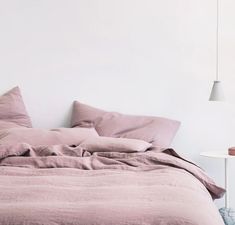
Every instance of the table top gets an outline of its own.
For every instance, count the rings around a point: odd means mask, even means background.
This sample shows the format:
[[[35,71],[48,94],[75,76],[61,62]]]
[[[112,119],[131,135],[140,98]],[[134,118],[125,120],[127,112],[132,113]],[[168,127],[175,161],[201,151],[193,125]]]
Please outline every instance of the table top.
[[[227,158],[235,159],[235,156],[232,156],[227,153],[229,152],[221,151],[210,151],[206,152],[201,152],[200,155],[203,156],[207,157],[216,158],[229,159]]]

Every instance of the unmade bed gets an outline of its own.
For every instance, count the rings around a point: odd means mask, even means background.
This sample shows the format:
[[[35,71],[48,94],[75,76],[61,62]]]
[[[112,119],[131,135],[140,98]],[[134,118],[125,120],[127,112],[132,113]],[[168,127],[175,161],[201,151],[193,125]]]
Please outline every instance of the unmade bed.
[[[19,88],[16,87],[0,97],[0,225],[224,225],[213,200],[223,196],[224,190],[216,185],[198,166],[182,158],[169,146],[179,126],[179,122],[165,118],[148,116],[134,116],[108,112],[76,102],[74,104],[71,124],[72,128],[58,128],[49,130],[32,127],[30,118],[25,108]]]

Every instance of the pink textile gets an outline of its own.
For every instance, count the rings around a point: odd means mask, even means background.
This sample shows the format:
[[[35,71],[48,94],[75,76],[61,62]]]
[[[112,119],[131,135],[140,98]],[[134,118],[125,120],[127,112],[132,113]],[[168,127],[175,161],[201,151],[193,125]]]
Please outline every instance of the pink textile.
[[[72,127],[78,126],[85,127],[95,127],[99,135],[103,136],[116,137],[139,139],[146,141],[153,144],[155,146],[165,147],[169,147],[179,127],[180,122],[173,120],[160,117],[146,116],[138,116],[121,114],[116,112],[108,112],[83,104],[79,102],[75,101],[74,104],[71,123]]]
[[[106,151],[110,152],[114,151],[119,152],[141,152],[145,151],[150,148],[153,145],[149,143],[142,140],[134,139],[120,138],[104,137],[98,136],[100,137],[94,137],[88,138],[79,145],[81,148],[90,152],[106,152]]]
[[[91,225],[95,224],[104,225],[224,225],[211,197],[218,198],[223,195],[224,190],[216,185],[200,168],[189,162],[165,153],[152,151],[140,153],[99,152],[91,154],[78,147],[71,147],[58,145],[45,148],[40,147],[36,148],[26,144],[11,146],[0,146],[0,183],[1,187],[0,198],[0,224],[9,225]],[[168,148],[167,152],[174,152]]]
[[[47,129],[27,128],[19,127],[15,127],[13,128],[0,130],[0,145],[11,145],[21,143],[26,143],[30,144],[34,146],[45,145],[54,145],[58,144],[73,145],[78,145],[88,138],[94,137],[98,137],[98,133],[96,132],[94,128],[79,128],[81,127],[73,128],[60,128],[48,130]]]
[[[15,87],[0,97],[0,129],[8,127],[19,126],[28,127],[32,127],[31,121],[29,116],[28,115],[21,95],[19,87]],[[7,126],[7,122],[9,122],[9,126]]]

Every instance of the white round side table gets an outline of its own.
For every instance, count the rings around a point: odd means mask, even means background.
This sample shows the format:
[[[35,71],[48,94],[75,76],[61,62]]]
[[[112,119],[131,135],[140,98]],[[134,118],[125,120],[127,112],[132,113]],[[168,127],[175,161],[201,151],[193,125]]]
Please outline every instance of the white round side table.
[[[231,159],[235,159],[235,156],[232,156],[230,155],[226,152],[221,152],[211,151],[209,152],[203,152],[199,154],[202,156],[203,156],[211,158],[217,158],[224,159],[224,163],[225,167],[224,166],[225,182],[225,187],[226,191],[225,196],[225,208],[229,208],[229,177],[228,164],[228,160]]]

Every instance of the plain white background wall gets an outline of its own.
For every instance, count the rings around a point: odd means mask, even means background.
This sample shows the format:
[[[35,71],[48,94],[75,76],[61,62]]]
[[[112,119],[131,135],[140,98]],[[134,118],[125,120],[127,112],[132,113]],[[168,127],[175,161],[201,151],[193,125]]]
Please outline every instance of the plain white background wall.
[[[235,74],[235,65],[233,61],[235,57],[235,2],[231,0],[221,0],[220,72],[227,99],[226,103],[207,102],[215,72],[215,44],[216,0],[78,0],[10,0],[6,1],[0,0],[0,92],[3,93],[14,86],[19,85],[35,127],[41,127],[52,128],[60,126],[69,126],[69,119],[73,100],[77,99],[85,103],[109,110],[117,110],[125,113],[154,115],[163,116],[180,120],[182,124],[172,146],[180,153],[200,164],[219,184],[223,185],[223,162],[219,160],[208,160],[199,156],[200,151],[226,150],[230,146],[235,145],[235,92],[234,88]],[[235,190],[231,197],[231,203],[235,208]],[[235,189],[235,183],[231,175],[230,189]],[[234,162],[230,161],[231,171],[235,169]],[[216,203],[221,207],[223,201]]]

